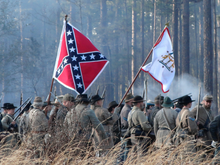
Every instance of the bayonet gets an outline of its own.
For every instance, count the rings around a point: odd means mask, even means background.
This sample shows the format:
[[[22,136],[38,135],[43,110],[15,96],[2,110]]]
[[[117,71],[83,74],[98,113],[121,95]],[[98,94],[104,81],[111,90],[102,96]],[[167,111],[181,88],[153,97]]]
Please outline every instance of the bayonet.
[[[98,85],[96,93],[97,96],[99,92],[99,87],[101,86]]]
[[[106,87],[105,87],[103,92],[101,96],[101,98],[105,98],[106,91]]]

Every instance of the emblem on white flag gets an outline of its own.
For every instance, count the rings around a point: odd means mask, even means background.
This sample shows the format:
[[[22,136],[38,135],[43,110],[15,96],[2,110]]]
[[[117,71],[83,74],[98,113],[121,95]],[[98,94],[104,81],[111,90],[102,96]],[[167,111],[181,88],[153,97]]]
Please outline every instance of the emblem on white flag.
[[[153,52],[152,62],[142,67],[142,70],[150,74],[154,79],[160,83],[162,87],[162,91],[165,93],[168,92],[171,84],[175,75],[175,68],[173,51],[171,39],[170,38],[169,29],[166,27],[163,31],[157,43],[154,45]]]

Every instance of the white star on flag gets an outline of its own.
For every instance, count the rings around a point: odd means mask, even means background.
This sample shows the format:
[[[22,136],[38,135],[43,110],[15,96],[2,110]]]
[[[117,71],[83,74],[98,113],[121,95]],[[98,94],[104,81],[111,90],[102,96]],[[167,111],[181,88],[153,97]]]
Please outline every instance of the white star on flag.
[[[100,57],[100,58],[104,58],[104,55],[100,54],[99,53]]]
[[[71,47],[73,48],[70,48],[70,52],[75,52],[75,48]]]
[[[60,74],[60,69],[58,69],[58,74]]]
[[[76,61],[77,57],[74,56],[70,58],[72,58],[72,61]]]
[[[61,66],[62,70],[63,68],[63,63]]]
[[[82,60],[86,60],[86,56],[82,55],[84,56],[81,56]]]
[[[80,79],[81,76],[78,74],[74,76],[77,78],[75,79]]]
[[[77,88],[82,88],[82,84],[80,83],[76,85],[79,87]]]
[[[68,60],[66,58],[64,61],[64,64],[66,64]]]
[[[67,33],[67,36],[71,35],[73,33],[69,30]]]
[[[95,59],[95,55],[93,53],[91,56],[90,54],[90,59]]]
[[[71,39],[69,40],[68,41],[69,44],[73,44],[73,41],[75,41]]]
[[[74,70],[78,70],[79,67],[76,65],[74,66],[73,67]]]

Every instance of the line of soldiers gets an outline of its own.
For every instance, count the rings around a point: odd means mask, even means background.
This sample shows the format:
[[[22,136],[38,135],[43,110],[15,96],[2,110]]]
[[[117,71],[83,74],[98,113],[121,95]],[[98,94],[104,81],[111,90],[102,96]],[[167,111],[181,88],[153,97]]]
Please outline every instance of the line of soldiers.
[[[0,127],[1,135],[11,135],[2,138],[1,144],[11,143],[12,147],[16,145],[16,142],[21,141],[30,149],[34,150],[34,157],[40,157],[44,152],[46,147],[53,146],[54,150],[62,149],[66,143],[71,143],[79,148],[99,149],[99,156],[104,155],[119,142],[123,140],[121,160],[126,160],[130,147],[135,146],[136,151],[140,151],[144,155],[148,149],[149,145],[153,144],[158,148],[174,145],[178,145],[186,141],[189,141],[185,147],[185,151],[190,152],[195,152],[199,150],[209,149],[213,140],[219,142],[219,132],[216,136],[216,130],[220,129],[220,119],[219,115],[213,122],[214,117],[211,111],[212,96],[208,95],[204,96],[202,104],[197,106],[190,111],[193,100],[187,95],[178,99],[177,104],[174,105],[172,100],[168,97],[164,97],[160,95],[155,98],[154,102],[148,100],[146,108],[142,97],[129,94],[125,97],[125,105],[119,107],[116,101],[112,101],[107,108],[103,108],[103,98],[98,95],[93,95],[90,100],[86,94],[79,95],[75,98],[70,94],[58,97],[54,103],[48,105],[42,101],[41,97],[35,97],[32,105],[14,122],[14,111],[16,107],[10,103],[5,103],[3,107],[3,111],[1,115],[1,122]],[[86,151],[78,150],[76,154],[84,155]]]

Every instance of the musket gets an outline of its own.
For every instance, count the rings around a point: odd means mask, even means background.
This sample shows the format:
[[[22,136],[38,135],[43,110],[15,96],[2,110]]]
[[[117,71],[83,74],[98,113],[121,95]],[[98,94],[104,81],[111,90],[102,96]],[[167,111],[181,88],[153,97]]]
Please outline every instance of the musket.
[[[17,116],[13,119],[13,121],[17,121],[15,120],[22,114],[24,110],[31,101],[32,99],[31,97],[28,101],[21,105],[24,106]],[[14,112],[14,114],[15,114],[15,113]]]
[[[99,87],[101,86],[98,85],[96,93],[97,96],[99,92]]]
[[[29,98],[25,100],[25,102],[16,109],[14,113],[15,115],[19,110],[19,108],[20,110],[22,106],[26,104],[26,102],[32,101],[31,100],[32,98],[30,96]]]
[[[179,99],[186,96],[192,96],[190,92],[189,94],[184,95],[175,99],[172,100],[172,102],[175,102],[179,100],[177,99]]]
[[[103,92],[101,96],[101,98],[105,98],[106,91],[106,87],[105,87]]]
[[[201,87],[201,83],[199,86],[199,90],[198,101],[198,105],[197,109],[196,118],[195,120],[197,121],[199,116],[199,111],[200,101]]]

